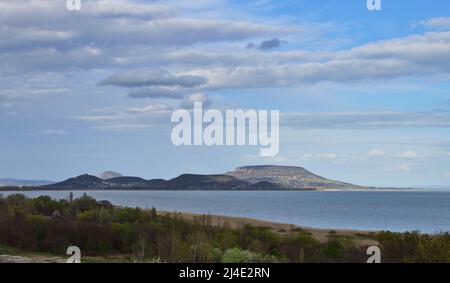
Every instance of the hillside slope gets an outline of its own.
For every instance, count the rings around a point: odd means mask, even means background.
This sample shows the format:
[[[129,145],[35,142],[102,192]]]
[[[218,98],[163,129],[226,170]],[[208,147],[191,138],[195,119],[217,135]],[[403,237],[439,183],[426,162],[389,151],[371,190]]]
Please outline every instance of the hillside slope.
[[[253,184],[261,182],[267,182],[278,185],[282,188],[299,189],[363,189],[368,187],[359,186],[338,181],[331,180],[317,175],[301,167],[283,166],[264,165],[262,166],[250,166],[240,167],[233,171],[224,174],[249,182]]]

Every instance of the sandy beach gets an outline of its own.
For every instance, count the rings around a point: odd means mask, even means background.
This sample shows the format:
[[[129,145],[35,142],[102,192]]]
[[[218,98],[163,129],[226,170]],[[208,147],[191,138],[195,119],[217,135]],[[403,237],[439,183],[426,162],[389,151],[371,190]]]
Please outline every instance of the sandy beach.
[[[344,229],[322,229],[309,227],[305,227],[291,224],[281,223],[241,217],[236,217],[216,215],[208,215],[185,212],[173,212],[161,211],[160,214],[179,215],[184,219],[190,221],[208,221],[209,224],[216,226],[223,226],[227,225],[232,228],[240,228],[248,225],[256,227],[264,227],[281,234],[289,234],[302,232],[309,233],[317,240],[323,243],[328,241],[329,235],[344,237],[348,237],[360,246],[378,245],[377,241],[368,238],[377,231],[342,230]]]

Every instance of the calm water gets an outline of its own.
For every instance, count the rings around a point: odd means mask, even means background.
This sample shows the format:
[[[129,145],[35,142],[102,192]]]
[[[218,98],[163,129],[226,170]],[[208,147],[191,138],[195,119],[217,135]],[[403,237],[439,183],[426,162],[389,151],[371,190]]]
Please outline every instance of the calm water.
[[[87,194],[99,200],[108,200],[117,205],[135,207],[148,208],[155,207],[160,210],[189,212],[233,216],[247,217],[278,222],[295,224],[309,227],[343,229],[404,231],[411,230],[418,230],[430,233],[441,231],[450,231],[450,191],[399,191],[363,192],[359,191],[341,192],[275,192],[183,191],[88,191]],[[48,195],[54,198],[68,198],[68,192],[40,191],[38,192],[25,192],[27,196],[34,197],[40,195]],[[74,196],[80,196],[84,192],[74,192]],[[14,192],[2,192],[6,195]]]

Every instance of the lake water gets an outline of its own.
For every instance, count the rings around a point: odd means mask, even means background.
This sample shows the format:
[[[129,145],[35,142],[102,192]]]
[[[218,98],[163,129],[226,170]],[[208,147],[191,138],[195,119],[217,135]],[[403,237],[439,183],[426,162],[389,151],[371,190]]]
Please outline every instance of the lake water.
[[[285,191],[281,192],[269,191],[243,191],[239,192],[227,191],[88,191],[87,194],[99,200],[108,200],[116,205],[146,208],[154,207],[160,210],[246,217],[318,228],[405,231],[418,230],[429,233],[444,231],[450,231],[450,191],[337,191],[317,192],[313,191],[301,192]],[[23,193],[30,197],[42,195],[48,195],[54,198],[67,198],[70,193],[66,191],[35,191]],[[74,197],[82,196],[83,191],[74,191]],[[15,192],[0,192],[4,196]]]

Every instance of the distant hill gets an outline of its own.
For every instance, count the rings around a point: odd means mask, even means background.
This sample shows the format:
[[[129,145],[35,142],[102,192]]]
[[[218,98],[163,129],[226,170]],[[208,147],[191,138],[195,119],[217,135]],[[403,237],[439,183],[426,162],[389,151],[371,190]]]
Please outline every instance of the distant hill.
[[[43,186],[41,187],[48,189],[74,190],[81,189],[106,189],[111,187],[110,183],[106,180],[104,180],[95,176],[85,174],[77,177],[71,178],[61,182],[49,185]]]
[[[170,180],[157,179],[147,180],[137,177],[119,177],[106,180],[90,175],[85,174],[62,182],[40,187],[41,189],[56,190],[144,190],[255,190],[260,189],[264,190],[278,188],[278,186],[265,183],[260,185],[247,182],[228,175],[204,175],[184,174]]]
[[[112,171],[106,171],[102,173],[99,177],[101,179],[106,180],[115,178],[120,177],[122,177],[122,175],[116,172]]]
[[[203,175],[185,174],[178,177],[168,181],[166,185],[168,188],[196,190],[231,190],[246,189],[250,189],[249,183],[231,176],[223,175]]]
[[[45,180],[23,180],[8,178],[4,178],[6,179],[0,179],[0,186],[37,186],[48,185],[54,183],[53,181]]]
[[[317,175],[301,167],[283,166],[264,165],[262,166],[252,166],[238,167],[235,171],[224,173],[227,175],[255,184],[262,182],[266,182],[277,185],[281,188],[300,189],[362,189],[368,187],[364,187],[328,179]]]
[[[315,190],[338,189],[366,189],[370,188],[327,179],[317,175],[301,167],[273,166],[265,165],[267,166],[253,166],[239,167],[234,171],[223,174],[213,175],[184,174],[170,180],[157,179],[147,180],[142,178],[125,176],[115,177],[105,179],[90,175],[83,175],[66,180],[62,182],[38,187],[38,189],[59,190]]]

